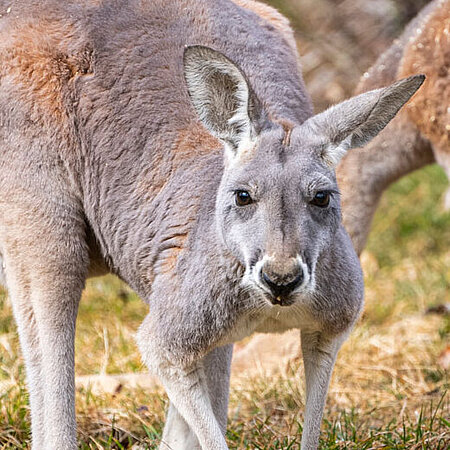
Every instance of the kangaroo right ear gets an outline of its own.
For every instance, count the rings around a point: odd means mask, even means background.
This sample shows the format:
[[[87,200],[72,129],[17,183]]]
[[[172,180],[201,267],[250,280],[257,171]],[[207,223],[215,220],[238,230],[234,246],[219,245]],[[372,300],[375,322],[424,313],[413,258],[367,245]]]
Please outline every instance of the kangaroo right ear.
[[[259,102],[242,72],[235,64],[221,53],[205,46],[190,46],[185,49],[184,56],[184,73],[190,98],[200,120],[210,133],[223,142],[229,157],[234,158],[244,149],[252,146],[258,132],[258,126],[262,113],[262,109]]]
[[[330,166],[335,167],[347,150],[357,147],[362,147],[377,135],[390,121],[397,113],[402,106],[406,103],[422,84],[425,79],[425,75],[416,75],[398,81],[390,86],[364,93],[343,102],[307,120],[304,125],[312,128],[313,132],[324,137],[326,144],[321,156]]]

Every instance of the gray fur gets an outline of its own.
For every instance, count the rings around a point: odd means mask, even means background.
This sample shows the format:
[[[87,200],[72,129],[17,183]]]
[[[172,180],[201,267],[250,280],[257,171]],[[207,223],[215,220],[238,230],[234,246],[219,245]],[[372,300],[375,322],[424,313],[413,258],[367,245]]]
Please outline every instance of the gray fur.
[[[74,331],[78,302],[86,277],[108,271],[117,274],[150,303],[150,312],[139,329],[137,340],[147,366],[160,376],[171,402],[162,448],[226,450],[225,435],[231,344],[254,331],[275,332],[301,327],[307,382],[306,419],[301,449],[316,449],[327,388],[338,349],[352,327],[362,307],[363,285],[359,261],[343,228],[334,169],[324,157],[324,151],[333,152],[328,127],[316,127],[310,105],[291,45],[267,20],[227,0],[139,1],[76,2],[68,3],[17,1],[0,20],[0,249],[26,363],[31,406],[34,449],[76,449],[73,373]],[[252,130],[247,141],[235,132],[234,153],[223,157],[228,135],[220,133],[234,122],[208,127],[218,140],[203,130],[194,112],[210,107],[200,94],[194,110],[188,92],[195,97],[195,85],[189,85],[189,66],[182,67],[186,45],[215,48],[198,52],[195,58],[220,58],[230,73],[240,73],[261,107],[256,128],[250,103],[238,119]],[[304,275],[290,296],[274,300],[261,275],[265,270],[281,284],[294,269]],[[233,106],[235,90],[214,83],[205,87]],[[349,104],[364,117],[375,94],[370,93]],[[235,190],[249,190],[255,203],[239,208],[235,203]],[[310,204],[317,191],[330,191],[331,199],[327,209]],[[331,114],[332,128],[348,128],[345,103],[341,120]],[[381,113],[381,122],[371,120],[368,138],[387,121]],[[397,109],[407,99],[405,95],[391,99]],[[6,2],[0,1],[0,14],[6,9]],[[327,112],[319,121],[327,122]]]

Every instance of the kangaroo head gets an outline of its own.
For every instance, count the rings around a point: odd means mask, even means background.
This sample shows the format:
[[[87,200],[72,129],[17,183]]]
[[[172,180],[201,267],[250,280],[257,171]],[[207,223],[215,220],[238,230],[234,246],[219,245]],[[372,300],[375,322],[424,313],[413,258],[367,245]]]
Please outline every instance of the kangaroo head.
[[[420,86],[425,78],[420,75],[401,80],[389,87],[372,91],[355,97],[312,117],[302,124],[282,124],[269,118],[242,71],[224,55],[207,47],[193,46],[186,49],[184,57],[185,77],[192,102],[201,123],[224,144],[224,171],[216,199],[216,221],[220,237],[227,248],[246,267],[243,283],[261,293],[274,304],[290,305],[305,294],[312,293],[315,288],[315,270],[319,257],[333,245],[334,235],[340,226],[341,218],[339,195],[334,168],[348,149],[364,145],[379,133]]]

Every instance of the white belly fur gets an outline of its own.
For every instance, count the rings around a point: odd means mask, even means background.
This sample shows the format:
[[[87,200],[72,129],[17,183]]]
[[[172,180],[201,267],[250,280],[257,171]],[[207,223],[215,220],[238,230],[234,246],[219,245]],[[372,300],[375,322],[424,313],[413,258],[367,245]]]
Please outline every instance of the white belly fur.
[[[268,308],[260,312],[256,315],[251,314],[238,320],[236,326],[220,341],[219,345],[224,345],[236,342],[248,336],[254,332],[265,333],[282,333],[292,328],[307,330],[312,332],[320,330],[320,326],[316,319],[313,318],[306,308],[302,308],[297,305],[297,307],[268,306]]]

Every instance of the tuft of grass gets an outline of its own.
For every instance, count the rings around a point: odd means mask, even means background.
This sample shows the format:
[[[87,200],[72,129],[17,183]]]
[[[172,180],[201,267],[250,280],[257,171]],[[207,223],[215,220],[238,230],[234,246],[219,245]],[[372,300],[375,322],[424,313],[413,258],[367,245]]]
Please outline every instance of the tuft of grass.
[[[0,394],[0,442],[1,448],[29,448],[30,419],[29,415],[28,396],[24,385],[21,383],[18,385],[10,388],[4,391]]]
[[[134,339],[135,332],[147,313],[148,308],[129,287],[113,276],[108,276],[88,281],[80,306],[77,326],[76,353],[82,355],[76,361],[76,371],[78,375],[105,373],[119,373],[134,372],[142,369],[142,363]]]

